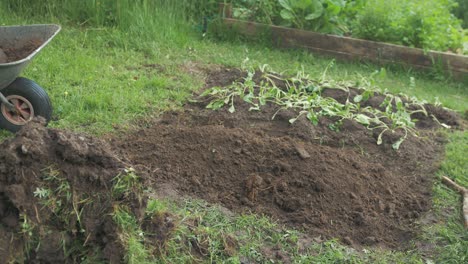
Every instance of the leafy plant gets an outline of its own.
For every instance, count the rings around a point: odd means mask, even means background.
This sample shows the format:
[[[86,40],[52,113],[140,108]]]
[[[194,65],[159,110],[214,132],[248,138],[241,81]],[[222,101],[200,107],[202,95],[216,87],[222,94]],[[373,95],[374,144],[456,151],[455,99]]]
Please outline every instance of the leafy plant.
[[[453,12],[455,16],[456,16],[463,21],[462,25],[464,28],[468,28],[468,1],[464,0],[454,0],[457,2],[457,6],[455,8]]]
[[[346,84],[322,80],[318,81],[312,80],[304,71],[300,71],[293,77],[285,78],[269,70],[269,66],[265,65],[258,71],[250,69],[243,81],[234,83],[226,87],[214,87],[205,91],[202,96],[211,96],[212,100],[206,107],[215,110],[229,105],[228,111],[232,113],[236,111],[234,102],[238,98],[251,105],[249,111],[258,111],[269,102],[280,107],[272,117],[273,120],[278,112],[287,109],[293,109],[297,111],[298,115],[288,121],[293,124],[300,116],[305,116],[312,124],[317,125],[321,117],[331,117],[336,123],[331,128],[336,129],[344,119],[353,120],[369,129],[378,131],[377,142],[378,146],[383,143],[383,134],[388,133],[398,133],[402,130],[403,134],[396,142],[392,142],[392,147],[397,150],[409,134],[416,136],[415,121],[411,118],[412,114],[420,112],[427,116],[428,114],[424,107],[425,103],[412,98],[384,93],[385,99],[380,106],[383,110],[368,106],[363,108],[360,104],[373,96],[378,91],[371,89],[361,89],[362,93],[350,99],[349,86]],[[348,92],[348,98],[345,103],[341,103],[330,97],[324,97],[321,93],[324,88],[334,88],[343,90]],[[254,75],[261,73],[260,81],[254,81]],[[277,81],[285,82],[285,87],[276,86]]]
[[[388,0],[370,0],[357,12],[356,19],[351,25],[352,33],[355,37],[404,45],[421,48],[428,49],[445,51],[450,50],[455,52],[462,47],[462,41],[463,35],[460,23],[449,11],[455,6],[452,0],[429,0],[425,1],[411,0],[406,1]]]
[[[304,29],[327,33],[342,34],[347,31],[347,29],[340,15],[347,2],[343,0],[278,0],[282,8],[280,14],[284,25]]]
[[[255,21],[262,23],[271,24],[276,24],[280,22],[279,11],[280,13],[280,6],[277,0],[240,0],[235,2],[235,7],[233,11],[233,16],[240,19],[244,20]]]

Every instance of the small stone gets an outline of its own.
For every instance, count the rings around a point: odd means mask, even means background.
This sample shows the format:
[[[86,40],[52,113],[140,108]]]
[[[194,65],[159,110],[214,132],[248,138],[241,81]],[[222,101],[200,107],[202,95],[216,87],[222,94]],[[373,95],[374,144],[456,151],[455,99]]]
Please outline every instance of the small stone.
[[[356,196],[357,195],[352,192],[350,193],[349,194],[350,198],[353,199],[357,200],[359,198]]]
[[[299,155],[302,159],[307,159],[311,157],[309,153],[305,150],[304,146],[299,144],[297,144],[296,143],[295,148]]]
[[[28,152],[28,148],[24,145],[22,145],[21,148],[21,150],[23,154],[27,154]]]

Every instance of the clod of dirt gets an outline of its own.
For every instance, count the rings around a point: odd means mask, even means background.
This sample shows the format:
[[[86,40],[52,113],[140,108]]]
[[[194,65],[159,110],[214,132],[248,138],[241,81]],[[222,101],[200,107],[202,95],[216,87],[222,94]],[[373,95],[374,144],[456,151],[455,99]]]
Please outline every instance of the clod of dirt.
[[[444,151],[438,134],[426,126],[418,131],[422,137],[409,137],[397,152],[387,143],[378,146],[372,132],[355,122],[345,121],[340,131],[333,131],[328,128],[332,121],[323,117],[315,127],[304,115],[291,125],[288,120],[298,115],[294,111],[284,110],[277,113],[278,107],[268,104],[259,111],[249,111],[249,105],[236,101],[236,112],[231,113],[223,109],[216,111],[205,109],[207,102],[202,99],[199,103],[188,104],[183,111],[166,113],[150,127],[111,141],[116,151],[125,156],[140,169],[146,171],[150,179],[156,183],[174,186],[178,193],[191,195],[216,203],[236,212],[250,211],[268,215],[287,225],[302,229],[314,236],[320,235],[326,238],[338,238],[357,247],[368,245],[390,248],[405,248],[418,230],[413,226],[418,217],[430,208],[432,176],[437,169]],[[236,80],[241,80],[243,73],[238,70],[223,70],[211,73],[206,82],[208,87],[215,85],[227,85]],[[439,108],[427,107],[430,113]],[[270,118],[277,112],[275,119]]]
[[[145,198],[136,192],[129,196],[117,195],[112,191],[116,176],[120,174],[125,166],[117,157],[110,152],[108,146],[102,141],[86,136],[53,129],[47,129],[39,122],[32,122],[19,131],[15,137],[0,144],[0,217],[0,263],[20,262],[33,263],[79,263],[85,254],[100,250],[107,263],[121,263],[126,246],[121,238],[121,231],[113,218],[114,208],[127,207],[141,224],[144,220]],[[156,228],[163,229],[164,223],[152,222],[152,234],[160,234]],[[154,242],[164,236],[149,239]]]

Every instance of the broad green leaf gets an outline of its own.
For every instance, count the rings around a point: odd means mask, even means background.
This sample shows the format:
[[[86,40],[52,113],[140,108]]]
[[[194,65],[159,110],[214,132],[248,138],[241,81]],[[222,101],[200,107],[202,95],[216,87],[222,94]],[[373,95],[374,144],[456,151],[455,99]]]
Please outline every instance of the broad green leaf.
[[[291,11],[284,9],[282,10],[281,10],[280,14],[283,19],[288,20],[292,20],[294,19],[294,15]]]
[[[290,4],[289,0],[280,0],[278,1],[280,5],[284,8],[289,11],[292,11],[293,10]]]
[[[324,9],[321,2],[319,1],[312,1],[309,11],[311,12],[304,18],[307,20],[312,20],[318,18],[323,15]]]
[[[356,103],[358,103],[362,101],[363,97],[363,95],[358,95],[354,97],[353,101]]]
[[[344,0],[327,0],[327,2],[340,7],[345,7],[346,3]]]
[[[243,98],[244,101],[248,103],[252,103],[253,94],[251,93],[247,93],[249,94],[246,94]]]
[[[321,0],[290,0],[292,4],[293,8],[305,10],[306,9],[311,5],[315,4],[317,2],[321,2]]]
[[[209,103],[206,107],[206,108],[216,110],[224,106],[224,102],[223,100],[219,100],[217,101],[213,101]]]
[[[365,125],[370,125],[370,118],[367,116],[363,114],[358,114],[357,116],[356,114],[355,120],[359,123]]]

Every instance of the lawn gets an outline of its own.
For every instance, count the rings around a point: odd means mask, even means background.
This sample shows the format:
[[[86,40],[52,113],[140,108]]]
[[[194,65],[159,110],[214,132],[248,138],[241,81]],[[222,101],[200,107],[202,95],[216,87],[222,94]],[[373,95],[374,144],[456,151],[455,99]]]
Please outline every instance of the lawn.
[[[301,70],[309,74],[312,78],[346,82],[354,86],[378,87],[392,93],[403,93],[431,103],[438,103],[457,112],[465,118],[468,110],[468,85],[436,74],[429,74],[394,66],[378,66],[373,64],[344,62],[298,50],[278,50],[261,43],[246,42],[241,40],[221,41],[200,32],[190,23],[181,22],[179,18],[164,15],[167,10],[159,10],[154,14],[161,17],[151,21],[152,31],[140,32],[137,25],[125,29],[109,26],[84,25],[52,15],[29,16],[1,9],[0,14],[0,25],[40,23],[56,23],[62,25],[62,31],[31,63],[22,75],[36,81],[48,91],[54,107],[54,116],[48,126],[105,138],[144,127],[166,111],[179,109],[190,100],[192,94],[203,88],[205,74],[202,70],[220,67],[238,68],[247,63],[254,66],[268,65],[277,72],[289,75]],[[392,250],[368,248],[357,250],[344,245],[337,240],[311,241],[304,250],[302,233],[280,224],[273,219],[259,215],[226,213],[222,207],[196,199],[178,199],[157,195],[150,202],[153,212],[171,214],[177,221],[177,227],[154,262],[159,263],[247,263],[251,261],[259,263],[277,262],[318,263],[465,263],[468,257],[468,233],[460,222],[460,196],[436,181],[433,190],[433,206],[431,210],[436,220],[429,223],[420,223],[423,230],[414,243],[428,245],[429,249],[422,247],[404,252]],[[468,132],[443,130],[447,137],[446,156],[437,175],[437,179],[444,175],[456,180],[460,185],[468,186]],[[126,261],[130,263],[141,263],[148,260],[147,253],[138,246],[138,227],[128,227],[131,231]],[[12,134],[2,131],[2,138],[11,138]],[[193,248],[205,246],[195,254]],[[288,255],[280,260],[275,255]],[[230,252],[231,240],[235,242]],[[199,224],[194,227],[194,218]],[[92,259],[81,259],[92,263]]]

